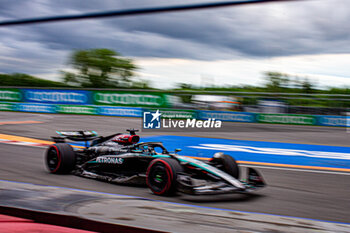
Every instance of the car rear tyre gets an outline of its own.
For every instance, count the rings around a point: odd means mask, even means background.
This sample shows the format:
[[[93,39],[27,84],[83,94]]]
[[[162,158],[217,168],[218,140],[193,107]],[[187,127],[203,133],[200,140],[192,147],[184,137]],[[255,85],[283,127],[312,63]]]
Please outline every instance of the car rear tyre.
[[[177,160],[170,158],[164,158],[160,159],[156,159],[152,161],[148,167],[146,175],[146,181],[147,185],[151,190],[154,194],[159,195],[167,196],[174,195],[177,189],[177,174],[183,171],[183,168]]]
[[[218,154],[220,155],[216,155],[211,159],[210,163],[214,166],[223,171],[227,173],[233,177],[237,179],[239,179],[239,176],[240,174],[238,165],[235,159],[232,157],[228,155],[224,154]]]
[[[46,164],[48,169],[51,173],[60,174],[65,174],[69,173],[74,169],[75,165],[75,154],[73,149],[69,144],[61,143],[56,143],[58,144],[51,145],[48,149],[46,153]]]

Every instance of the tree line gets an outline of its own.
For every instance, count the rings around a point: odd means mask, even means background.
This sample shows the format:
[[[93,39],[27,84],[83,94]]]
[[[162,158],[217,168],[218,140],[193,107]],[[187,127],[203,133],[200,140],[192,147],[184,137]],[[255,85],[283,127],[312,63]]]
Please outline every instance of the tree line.
[[[30,75],[17,73],[13,74],[0,74],[0,86],[21,86],[44,87],[67,87],[90,88],[133,88],[150,89],[150,85],[148,81],[144,80],[133,80],[135,72],[138,68],[131,59],[123,57],[122,55],[112,50],[103,48],[99,49],[76,50],[69,56],[68,63],[72,68],[72,72],[64,71],[59,71],[62,75],[61,82],[57,82],[38,78]]]
[[[151,89],[151,84],[145,80],[134,80],[135,72],[139,69],[132,59],[124,57],[119,53],[109,49],[101,48],[96,49],[78,50],[72,52],[68,60],[70,66],[72,71],[61,71],[61,82],[47,80],[24,74],[14,73],[16,74],[0,74],[0,86],[20,86],[43,87],[62,87],[85,88],[128,88]],[[259,92],[274,92],[303,93],[316,93],[339,94],[350,94],[350,87],[338,88],[318,89],[315,84],[305,77],[300,77],[273,71],[264,72],[265,85],[261,86],[226,86],[222,87],[218,86],[204,87],[197,87],[190,84],[180,83],[173,90],[228,91]]]

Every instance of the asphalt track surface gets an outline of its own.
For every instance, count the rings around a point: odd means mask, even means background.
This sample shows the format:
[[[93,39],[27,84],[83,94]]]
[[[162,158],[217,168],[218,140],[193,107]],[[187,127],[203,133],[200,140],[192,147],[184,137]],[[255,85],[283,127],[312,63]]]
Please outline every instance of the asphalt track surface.
[[[252,195],[227,195],[196,197],[184,195],[173,197],[161,197],[153,195],[147,188],[121,185],[116,185],[70,175],[52,175],[46,171],[43,158],[45,148],[19,146],[15,145],[0,144],[0,179],[5,180],[25,182],[44,185],[58,186],[112,193],[143,197],[152,199],[226,209],[274,214],[350,223],[350,173],[329,173],[321,171],[309,171],[279,168],[263,167],[259,168],[269,186]],[[50,135],[54,135],[55,130],[84,129],[96,130],[102,135],[123,131],[127,128],[138,128],[141,124],[140,119],[132,118],[65,115],[37,114],[0,112],[0,128],[0,133],[48,140]],[[211,133],[208,135],[201,133],[202,136],[249,140],[279,141],[297,143],[321,144],[341,146],[348,146],[349,134],[342,128],[295,126],[244,124],[231,123],[232,132]],[[34,123],[24,124],[20,121],[39,121],[43,123]],[[18,124],[1,124],[8,121],[19,122]],[[141,135],[155,135],[149,132]],[[190,136],[199,136],[194,133],[189,133]],[[163,133],[168,135],[173,133]]]

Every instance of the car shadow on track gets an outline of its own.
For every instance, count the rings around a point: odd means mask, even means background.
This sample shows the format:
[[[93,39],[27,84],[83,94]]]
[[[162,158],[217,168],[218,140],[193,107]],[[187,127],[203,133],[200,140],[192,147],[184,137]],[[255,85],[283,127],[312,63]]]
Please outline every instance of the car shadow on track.
[[[183,195],[179,196],[179,199],[186,201],[199,203],[203,203],[224,202],[242,202],[255,201],[255,200],[263,198],[265,195],[253,193],[248,193],[250,194],[229,194],[211,195],[199,196]]]

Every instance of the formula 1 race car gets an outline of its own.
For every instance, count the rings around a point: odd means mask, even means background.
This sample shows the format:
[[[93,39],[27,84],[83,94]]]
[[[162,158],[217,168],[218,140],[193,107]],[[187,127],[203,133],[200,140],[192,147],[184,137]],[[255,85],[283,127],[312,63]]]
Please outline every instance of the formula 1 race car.
[[[262,176],[253,168],[248,168],[248,175],[245,181],[239,179],[240,174],[238,165],[235,160],[231,156],[216,152],[210,160],[205,162],[185,156],[181,156],[176,153],[181,150],[176,148],[175,152],[170,152],[165,148],[161,142],[147,142],[139,143],[140,137],[134,133],[138,130],[129,129],[129,134],[125,134],[119,133],[104,137],[98,137],[97,133],[93,131],[79,131],[57,132],[60,136],[52,137],[56,144],[51,145],[46,152],[46,162],[49,172],[57,174],[72,173],[81,176],[120,184],[124,183],[133,184],[146,184],[155,195],[174,195],[177,191],[188,194],[211,194],[234,193],[246,193],[265,186]],[[77,141],[84,141],[86,146],[72,146],[66,142],[66,140]]]

